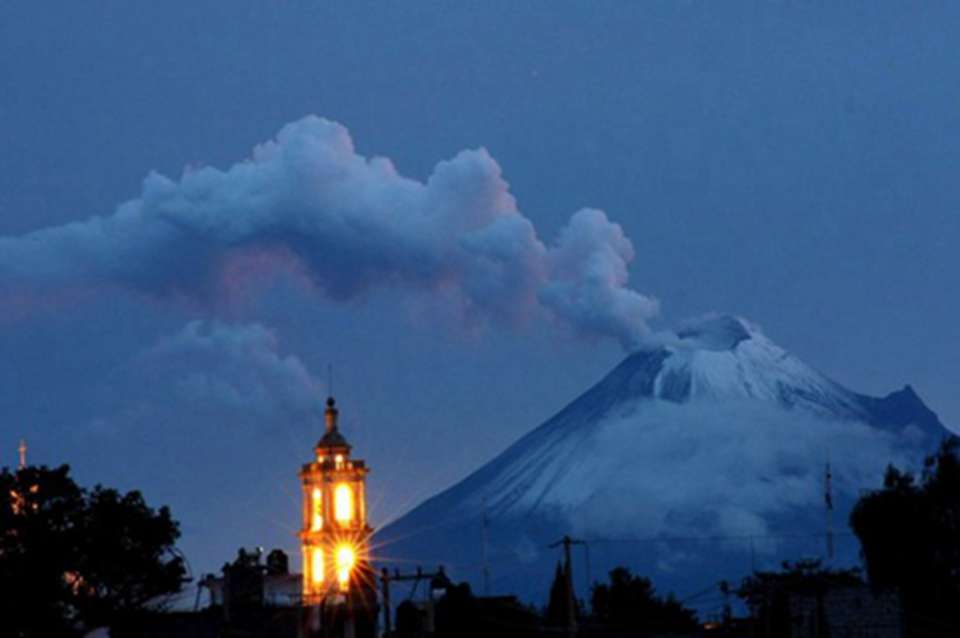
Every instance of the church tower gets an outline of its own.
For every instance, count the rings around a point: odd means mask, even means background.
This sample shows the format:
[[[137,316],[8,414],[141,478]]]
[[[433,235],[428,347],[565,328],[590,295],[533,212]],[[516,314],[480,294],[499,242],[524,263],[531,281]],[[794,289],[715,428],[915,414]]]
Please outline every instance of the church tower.
[[[334,398],[329,397],[325,414],[325,433],[316,446],[314,460],[302,466],[299,474],[303,492],[303,524],[300,534],[303,565],[302,595],[304,605],[319,605],[332,596],[345,595],[360,584],[361,568],[369,561],[369,540],[372,530],[366,523],[365,479],[368,472],[364,461],[350,458],[351,447],[338,429],[338,413]]]

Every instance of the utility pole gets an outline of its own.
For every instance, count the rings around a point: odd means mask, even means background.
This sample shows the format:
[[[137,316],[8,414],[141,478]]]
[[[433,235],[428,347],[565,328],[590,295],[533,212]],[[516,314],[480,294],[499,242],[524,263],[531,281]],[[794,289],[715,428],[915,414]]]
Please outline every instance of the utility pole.
[[[586,579],[585,596],[590,596],[590,591],[592,583],[592,576],[590,558],[590,554],[589,543],[585,540],[580,542],[583,545],[585,554],[585,575]]]
[[[392,618],[390,606],[390,595],[389,586],[390,576],[388,570],[384,567],[381,571],[381,589],[383,604],[384,636],[387,637],[391,634],[392,630],[391,624]]]
[[[487,512],[487,502],[485,496],[482,505],[482,558],[482,590],[485,597],[489,596],[489,571],[488,554],[487,550],[488,546],[488,526],[489,524]]]
[[[721,580],[718,585],[723,598],[722,617],[722,622],[724,627],[729,627],[732,615],[732,609],[730,603],[730,597],[731,589],[729,583],[725,580]]]
[[[432,583],[442,584],[447,587],[450,583],[443,566],[439,566],[436,572],[424,572],[419,566],[414,573],[403,574],[395,569],[392,575],[386,568],[381,568],[381,592],[384,608],[384,617],[385,637],[389,636],[392,630],[392,614],[390,604],[390,581],[398,582],[413,581],[414,584],[410,594],[410,599],[415,594],[421,580],[429,580],[426,595],[432,606]],[[431,609],[429,617],[430,626],[429,631],[433,631],[432,625],[433,621]]]
[[[830,463],[828,458],[825,470],[825,479],[824,483],[825,491],[826,535],[826,552],[828,561],[832,561],[834,557],[833,511],[832,484],[832,476]]]

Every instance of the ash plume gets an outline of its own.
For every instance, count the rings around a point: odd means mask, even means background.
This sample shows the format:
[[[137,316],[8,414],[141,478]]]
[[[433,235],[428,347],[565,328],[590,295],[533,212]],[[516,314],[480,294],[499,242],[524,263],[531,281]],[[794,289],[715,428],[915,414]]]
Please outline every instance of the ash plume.
[[[121,204],[112,214],[40,230],[21,236],[0,238],[0,304],[22,304],[72,290],[118,286],[156,297],[187,299],[207,305],[260,271],[293,268],[330,300],[348,300],[382,288],[397,288],[429,294],[440,293],[465,320],[514,325],[540,319],[553,320],[583,336],[614,337],[626,347],[636,347],[651,335],[647,322],[658,314],[657,301],[628,287],[628,265],[635,253],[621,228],[596,209],[576,211],[553,245],[543,243],[530,220],[520,212],[496,161],[483,149],[462,151],[450,160],[439,162],[425,183],[400,175],[389,159],[359,155],[345,126],[312,115],[283,127],[274,139],[254,147],[251,157],[224,170],[209,167],[185,171],[178,181],[152,172],[144,181],[141,197]]]
[[[284,415],[318,414],[321,409],[317,389],[321,385],[297,356],[279,354],[278,340],[272,331],[260,324],[230,324],[217,321],[194,320],[188,323],[176,334],[164,336],[122,372],[142,387],[144,394],[156,390],[169,401],[171,393],[179,400],[200,403],[214,402],[219,406],[255,415],[262,420]]]

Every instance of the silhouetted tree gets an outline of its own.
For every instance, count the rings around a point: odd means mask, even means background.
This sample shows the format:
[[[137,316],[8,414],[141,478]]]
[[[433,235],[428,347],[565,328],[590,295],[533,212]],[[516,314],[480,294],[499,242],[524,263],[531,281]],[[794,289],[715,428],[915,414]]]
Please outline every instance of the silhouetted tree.
[[[670,594],[664,598],[658,597],[650,579],[633,575],[626,567],[618,567],[609,572],[609,584],[597,584],[593,586],[591,599],[594,621],[636,632],[685,632],[697,630],[699,626],[696,617],[695,612],[685,607]]]
[[[566,627],[569,622],[571,614],[576,618],[577,614],[576,604],[574,600],[570,585],[570,576],[558,561],[556,566],[555,575],[551,585],[545,619],[547,624],[554,627]]]
[[[15,636],[63,636],[71,634],[77,611],[70,605],[71,589],[64,576],[72,570],[74,562],[75,529],[77,514],[83,507],[83,493],[68,476],[68,468],[64,466],[54,470],[28,467],[14,474],[5,469],[0,475],[0,620]]]
[[[912,474],[891,466],[886,471],[883,488],[862,496],[851,512],[850,523],[861,544],[861,552],[871,585],[897,587],[902,594],[908,625],[916,633],[933,627],[942,632],[945,626],[960,633],[957,611],[960,606],[960,451],[960,440],[950,436],[942,444],[937,453],[927,458],[919,482]]]
[[[69,476],[68,466],[56,468],[29,467],[13,472],[4,468],[0,475],[0,612],[1,621],[17,636],[68,636],[82,628],[109,625],[121,628],[151,604],[179,590],[185,573],[182,559],[172,553],[180,531],[167,508],[150,509],[137,491],[124,494],[98,486],[90,491],[80,489]]]

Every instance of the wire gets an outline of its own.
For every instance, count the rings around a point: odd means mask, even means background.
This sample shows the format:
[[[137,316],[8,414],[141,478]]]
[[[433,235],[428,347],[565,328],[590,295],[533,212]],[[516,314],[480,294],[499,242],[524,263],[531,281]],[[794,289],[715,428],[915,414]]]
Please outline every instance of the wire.
[[[708,587],[704,588],[704,589],[693,594],[687,596],[679,600],[679,604],[684,604],[690,601],[694,600],[711,593],[718,592],[719,583],[713,583]]]
[[[669,537],[663,536],[640,538],[587,538],[586,542],[599,544],[604,543],[625,543],[688,542],[720,542],[740,540],[745,541],[764,539],[813,538],[823,538],[823,532],[810,533],[783,533],[777,534],[773,533],[757,534],[678,537]],[[833,536],[853,536],[853,532],[837,532]]]

